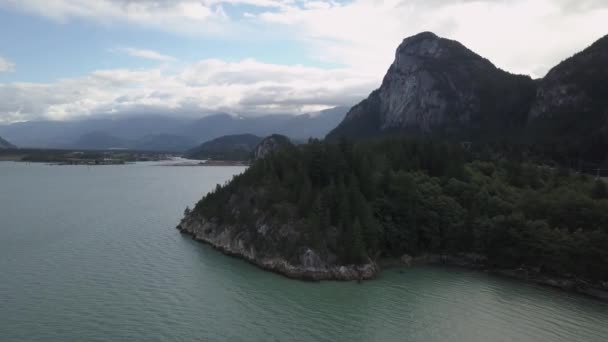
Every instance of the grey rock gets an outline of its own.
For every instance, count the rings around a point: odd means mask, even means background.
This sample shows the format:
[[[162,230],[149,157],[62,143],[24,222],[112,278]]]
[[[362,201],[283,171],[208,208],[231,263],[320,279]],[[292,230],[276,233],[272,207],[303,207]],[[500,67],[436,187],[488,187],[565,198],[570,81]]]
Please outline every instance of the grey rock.
[[[407,254],[403,254],[400,259],[403,264],[407,266],[411,266],[414,259],[413,257]]]
[[[254,152],[254,160],[262,159],[271,154],[277,151],[293,145],[287,137],[278,134],[274,134],[265,138],[255,147]]]
[[[361,280],[375,278],[380,269],[371,259],[365,263],[356,265],[342,265],[334,263],[335,258],[330,255],[324,256],[310,247],[299,248],[295,258],[289,258],[281,248],[259,248],[264,244],[278,247],[281,243],[288,244],[289,236],[297,233],[293,227],[287,226],[275,226],[268,222],[260,224],[253,230],[238,226],[226,224],[219,224],[212,220],[208,220],[193,211],[189,211],[177,227],[182,233],[191,235],[195,239],[206,243],[227,254],[242,258],[260,267],[292,278],[310,280]]]
[[[497,132],[507,134],[516,128],[521,128],[525,123],[529,106],[535,95],[534,81],[530,77],[510,74],[495,67],[491,62],[468,49],[458,42],[442,38],[430,32],[426,32],[404,39],[396,52],[394,61],[388,70],[379,89],[371,93],[369,97],[351,109],[342,123],[327,136],[330,140],[341,136],[357,138],[397,132],[420,135],[434,134],[467,139],[478,136],[491,137]]]

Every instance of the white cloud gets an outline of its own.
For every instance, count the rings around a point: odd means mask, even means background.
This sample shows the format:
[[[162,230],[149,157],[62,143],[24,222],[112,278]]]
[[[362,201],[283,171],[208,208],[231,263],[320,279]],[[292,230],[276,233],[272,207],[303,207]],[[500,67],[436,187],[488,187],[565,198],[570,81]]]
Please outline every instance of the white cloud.
[[[380,2],[373,0],[356,0],[349,3],[324,2],[324,5],[291,6],[278,10],[269,10],[257,15],[260,20],[292,30],[292,34],[310,47],[311,54],[322,60],[343,62],[353,68],[368,73],[383,73],[391,62],[396,48],[403,38],[424,31],[432,31],[442,36],[458,40],[476,52],[488,58],[500,67],[509,71],[528,74],[539,77],[544,75],[549,67],[587,46],[600,37],[608,33],[608,0],[515,0],[511,1],[491,0],[387,0]]]
[[[15,70],[15,64],[12,62],[0,56],[0,72],[11,72]]]
[[[161,29],[187,33],[192,32],[201,32],[214,33],[221,32],[220,24],[227,19],[221,5],[213,4],[208,5],[204,1],[190,0],[64,0],[2,0],[1,6],[30,13],[60,21],[64,21],[74,18],[81,18],[105,24],[110,24],[116,22],[122,22]]]
[[[395,49],[404,38],[422,31],[433,31],[442,36],[457,40],[507,71],[542,76],[551,67],[607,33],[608,0],[355,0],[351,2],[280,0],[1,0],[0,5],[60,21],[68,21],[76,18],[106,25],[119,23],[189,34],[211,34],[216,38],[230,35],[251,41],[261,40],[265,42],[276,37],[302,43],[312,58],[342,66],[330,70],[305,66],[269,64],[251,59],[233,62],[211,59],[192,64],[143,70],[107,70],[46,84],[24,83],[0,84],[0,121],[28,120],[34,118],[66,119],[82,115],[149,110],[172,113],[193,113],[208,109],[242,113],[296,112],[336,105],[350,104],[363,98],[378,85],[393,59]],[[154,51],[123,47],[120,51],[135,56],[165,62],[175,59]],[[0,70],[15,68],[11,63],[0,60]],[[279,56],[282,51],[271,51]]]
[[[284,40],[298,40],[307,47],[311,56],[316,59],[348,66],[365,75],[381,75],[391,62],[395,49],[403,38],[424,31],[432,31],[442,36],[458,40],[504,69],[514,72],[542,76],[550,67],[607,33],[608,1],[601,0],[356,0],[345,2],[330,0],[97,0],[3,0],[0,5],[57,20],[79,18],[102,23],[122,22],[190,34],[206,34],[252,40],[278,36]],[[223,9],[230,5],[233,13],[229,15]]]
[[[147,59],[164,62],[169,62],[177,60],[174,57],[167,55],[162,54],[158,52],[152,50],[133,48],[123,47],[112,49],[110,51],[122,52],[120,53],[125,53],[131,56]]]
[[[89,115],[114,113],[145,112],[197,115],[210,110],[224,111],[248,115],[275,113],[299,113],[341,105],[350,105],[367,95],[376,84],[347,69],[324,70],[319,68],[270,64],[250,59],[234,62],[209,59],[172,70],[158,68],[139,70],[117,69],[96,71],[84,77],[65,79],[52,83],[18,83],[0,84],[0,122],[24,121],[43,118],[60,120]]]

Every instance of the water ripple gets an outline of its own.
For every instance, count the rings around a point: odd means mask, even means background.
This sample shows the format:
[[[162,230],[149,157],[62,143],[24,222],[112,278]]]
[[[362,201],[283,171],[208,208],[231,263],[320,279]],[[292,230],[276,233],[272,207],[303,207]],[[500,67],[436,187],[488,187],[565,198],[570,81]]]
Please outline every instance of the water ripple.
[[[185,207],[196,202],[204,192],[225,181],[243,168],[157,168],[144,163],[125,167],[77,168],[9,163],[0,163],[0,217],[0,341],[409,341],[605,341],[608,334],[608,305],[582,297],[466,270],[429,267],[387,271],[377,280],[361,284],[332,282],[312,283],[293,281],[258,269],[240,260],[226,256],[177,232],[174,227]]]

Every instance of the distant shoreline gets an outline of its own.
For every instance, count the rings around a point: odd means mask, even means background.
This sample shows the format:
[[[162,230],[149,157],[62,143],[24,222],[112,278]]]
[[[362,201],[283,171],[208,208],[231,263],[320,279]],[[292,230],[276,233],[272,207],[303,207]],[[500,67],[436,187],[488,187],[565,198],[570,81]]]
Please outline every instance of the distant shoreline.
[[[191,160],[186,161],[179,161],[174,163],[164,164],[160,166],[178,166],[178,167],[182,166],[186,167],[199,166],[249,166],[249,162],[241,161],[217,160],[209,160],[203,161]]]
[[[0,161],[47,163],[54,165],[87,165],[91,166],[102,165],[119,165],[141,161],[166,161],[175,159],[180,154],[167,152],[124,150],[78,150],[68,149],[64,150],[60,149],[11,149],[9,150],[0,150]]]

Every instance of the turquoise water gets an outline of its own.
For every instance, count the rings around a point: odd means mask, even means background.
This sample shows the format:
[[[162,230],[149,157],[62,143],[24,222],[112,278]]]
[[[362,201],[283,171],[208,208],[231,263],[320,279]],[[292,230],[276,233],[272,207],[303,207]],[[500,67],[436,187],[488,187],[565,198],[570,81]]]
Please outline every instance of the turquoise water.
[[[385,271],[379,279],[360,284],[331,282],[311,283],[290,280],[258,269],[237,259],[225,256],[178,233],[174,228],[186,206],[191,206],[207,191],[244,169],[236,167],[170,167],[149,163],[121,166],[61,166],[0,162],[0,341],[493,341],[608,341],[608,305],[585,297],[460,269],[426,267]]]

